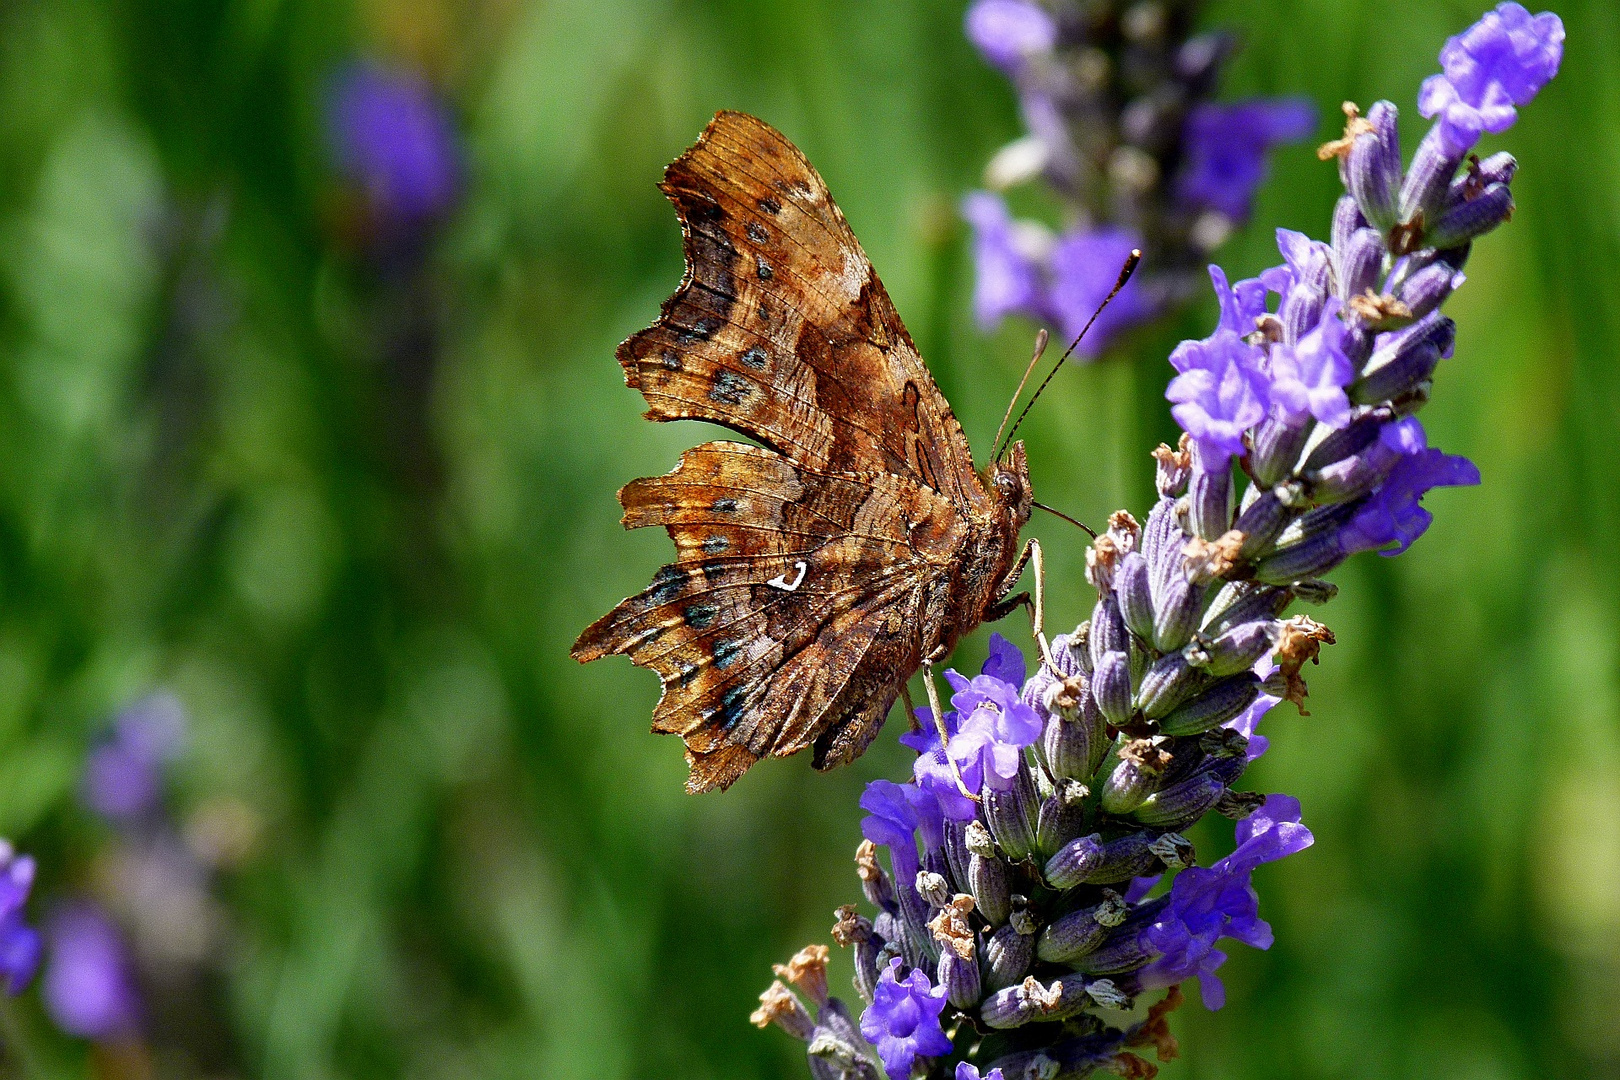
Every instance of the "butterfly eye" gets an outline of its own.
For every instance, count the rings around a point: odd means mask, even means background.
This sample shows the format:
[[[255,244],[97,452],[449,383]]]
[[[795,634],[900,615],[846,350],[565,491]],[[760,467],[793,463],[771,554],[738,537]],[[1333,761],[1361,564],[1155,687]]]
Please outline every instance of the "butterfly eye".
[[[997,473],[994,479],[995,486],[1000,494],[1006,499],[1011,500],[1017,497],[1020,492],[1020,484],[1017,478],[1009,473]]]

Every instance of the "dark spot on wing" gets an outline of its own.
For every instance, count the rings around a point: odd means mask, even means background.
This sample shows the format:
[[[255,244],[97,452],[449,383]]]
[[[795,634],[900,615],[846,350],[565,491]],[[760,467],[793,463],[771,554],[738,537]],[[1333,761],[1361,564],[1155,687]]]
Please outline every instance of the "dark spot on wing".
[[[780,213],[782,205],[773,198],[767,197],[758,201],[759,208],[765,212],[774,216]]]
[[[760,346],[753,346],[740,355],[739,359],[744,365],[759,370],[764,370],[768,364],[768,355]]]
[[[712,655],[714,667],[718,669],[723,669],[731,665],[743,654],[745,647],[742,641],[732,639],[719,641],[714,644]]]
[[[689,328],[682,328],[678,336],[678,341],[683,344],[691,344],[701,341],[709,340],[721,324],[721,320],[714,318],[702,318]]]
[[[714,535],[706,538],[701,545],[704,553],[710,555],[717,555],[727,550],[729,546],[729,541],[725,536]]]
[[[748,380],[734,372],[722,370],[716,377],[708,395],[712,400],[729,405],[738,405],[746,398],[750,391],[750,386]]]
[[[714,720],[724,729],[729,729],[741,719],[746,709],[747,688],[739,686],[727,691],[714,715]]]
[[[685,621],[690,627],[700,630],[707,628],[714,622],[717,613],[716,608],[710,605],[696,604],[684,608],[683,615]]]
[[[652,605],[660,606],[670,603],[679,597],[687,578],[685,571],[675,566],[664,566],[654,576],[648,590],[648,598]]]
[[[755,244],[765,244],[769,238],[767,231],[759,223],[750,221],[746,227],[746,234],[749,240]]]
[[[680,357],[673,350],[665,350],[662,354],[660,358],[663,367],[671,371],[677,371],[681,369],[681,364]]]
[[[735,499],[727,498],[722,498],[715,500],[712,504],[712,508],[715,512],[724,513],[735,513],[739,508],[739,504]]]
[[[757,274],[760,280],[765,281],[771,280],[774,276],[774,272],[768,261],[762,256],[756,255]]]

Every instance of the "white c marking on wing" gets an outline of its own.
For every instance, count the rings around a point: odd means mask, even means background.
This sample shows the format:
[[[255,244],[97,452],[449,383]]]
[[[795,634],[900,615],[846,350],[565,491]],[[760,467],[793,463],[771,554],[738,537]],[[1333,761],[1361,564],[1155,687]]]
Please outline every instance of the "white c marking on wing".
[[[796,577],[789,583],[785,573],[769,580],[767,584],[772,587],[792,593],[797,590],[802,583],[807,573],[807,564],[803,561],[796,561],[794,565],[796,570]]]

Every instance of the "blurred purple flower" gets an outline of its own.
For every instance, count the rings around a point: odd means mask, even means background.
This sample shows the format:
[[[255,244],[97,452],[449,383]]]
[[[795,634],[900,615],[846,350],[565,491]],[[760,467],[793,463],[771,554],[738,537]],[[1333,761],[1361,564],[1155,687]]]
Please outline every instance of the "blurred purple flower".
[[[103,1042],[131,1035],[137,1030],[140,1010],[129,951],[118,928],[100,908],[87,901],[78,901],[57,912],[48,923],[49,955],[43,983],[45,1008],[57,1026],[69,1035]]]
[[[897,956],[880,975],[871,1003],[862,1014],[860,1025],[862,1034],[875,1046],[891,1080],[906,1080],[917,1057],[937,1056],[949,1052],[953,1046],[942,1030],[940,1016],[947,1004],[944,987],[935,988],[924,971],[914,968],[903,981],[898,977],[903,961]]]
[[[1235,717],[1222,726],[1227,729],[1235,731],[1247,737],[1246,761],[1251,764],[1269,749],[1269,738],[1256,734],[1257,723],[1282,699],[1262,691],[1251,704]],[[1277,670],[1277,666],[1264,659],[1256,668],[1256,672],[1263,680]]]
[[[1232,854],[1206,868],[1190,867],[1181,871],[1172,883],[1168,904],[1158,918],[1143,931],[1145,940],[1160,956],[1139,973],[1143,988],[1173,985],[1191,977],[1200,977],[1203,1001],[1208,1009],[1219,1009],[1224,1003],[1224,986],[1213,973],[1227,958],[1214,944],[1226,936],[1260,949],[1268,949],[1274,940],[1270,926],[1258,917],[1258,898],[1249,878],[1256,867],[1302,850],[1314,843],[1314,837],[1301,823],[1298,799],[1274,794],[1252,815],[1238,824],[1236,831],[1237,847]]]
[[[975,316],[981,329],[990,330],[1006,315],[1031,309],[1036,305],[1039,285],[1037,266],[1017,247],[1013,221],[1002,198],[994,194],[980,191],[971,193],[963,199],[962,216],[973,227],[976,276],[974,299]]]
[[[347,67],[335,78],[326,103],[327,136],[337,168],[364,190],[374,212],[387,225],[406,228],[422,226],[448,213],[458,198],[461,186],[461,157],[457,134],[447,108],[428,83],[417,74],[364,61]]]
[[[1172,414],[1183,429],[1211,456],[1243,454],[1243,432],[1264,418],[1269,402],[1268,381],[1261,367],[1261,351],[1230,330],[1219,329],[1208,339],[1182,342],[1172,353],[1169,361],[1178,373],[1169,384],[1165,397],[1174,404]]]
[[[1177,180],[1177,196],[1187,205],[1216,210],[1235,222],[1246,222],[1251,212],[1254,193],[1266,178],[1267,155],[1273,147],[1307,138],[1316,128],[1316,110],[1311,100],[1303,98],[1252,99],[1232,104],[1203,103],[1195,107],[1188,116],[1184,127],[1185,164]]]
[[[965,32],[970,41],[992,65],[1009,74],[1015,74],[1024,66],[1029,56],[1050,52],[1057,42],[1057,26],[1049,13],[1029,0],[978,0],[969,9],[965,18]]]
[[[1050,255],[1050,282],[1042,304],[1048,317],[1057,324],[1067,341],[1074,340],[1113,287],[1132,250],[1143,248],[1143,238],[1128,228],[1105,227],[1073,230],[1061,237]],[[1075,350],[1078,355],[1092,357],[1100,353],[1115,334],[1154,317],[1158,309],[1138,279],[1133,278],[1096,320],[1091,331]]]
[[[114,720],[111,736],[89,754],[81,783],[81,796],[93,811],[114,822],[128,822],[156,808],[162,792],[163,767],[178,756],[185,738],[186,719],[183,706],[174,695],[164,692],[149,696],[124,709]]]
[[[0,840],[0,983],[12,997],[21,993],[32,980],[39,967],[42,947],[40,934],[24,921],[24,911],[37,869],[32,857],[16,855],[9,842]]]
[[[1502,3],[1460,34],[1449,38],[1439,53],[1443,73],[1426,78],[1419,93],[1419,111],[1424,118],[1441,115],[1440,129],[1448,151],[1459,157],[1476,144],[1483,132],[1501,133],[1516,122],[1516,107],[1529,103],[1557,72],[1561,64],[1565,32],[1559,16],[1549,11],[1533,16],[1519,3]]]

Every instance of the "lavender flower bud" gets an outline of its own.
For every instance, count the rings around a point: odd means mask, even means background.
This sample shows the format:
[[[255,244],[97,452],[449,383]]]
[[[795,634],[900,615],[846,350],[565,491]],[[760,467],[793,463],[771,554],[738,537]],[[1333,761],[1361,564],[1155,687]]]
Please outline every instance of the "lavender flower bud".
[[[763,1029],[774,1023],[795,1038],[808,1042],[815,1033],[815,1024],[799,999],[785,984],[777,979],[759,998],[761,1004],[750,1017],[751,1022]]]
[[[1168,445],[1162,444],[1152,453],[1156,464],[1156,488],[1162,499],[1174,500],[1184,492],[1190,473],[1190,442],[1184,435],[1180,447],[1173,451]]]
[[[1366,368],[1347,391],[1351,401],[1360,404],[1370,404],[1397,398],[1431,376],[1440,359],[1450,353],[1455,340],[1455,323],[1436,311],[1404,330],[1389,336],[1373,354]]]
[[[1216,540],[1229,529],[1232,518],[1233,489],[1229,459],[1218,453],[1213,455],[1194,445],[1194,466],[1189,485],[1188,495],[1191,527],[1194,535],[1210,541]]]
[[[1154,622],[1154,611],[1150,587],[1150,575],[1148,563],[1143,554],[1133,551],[1123,556],[1115,573],[1115,589],[1122,617],[1128,630],[1143,639],[1152,638]]]
[[[1072,654],[1077,663],[1079,671],[1089,678],[1093,673],[1094,667],[1090,648],[1091,628],[1090,620],[1087,620],[1078,625],[1071,637],[1069,645]]]
[[[1032,976],[1028,976],[1021,983],[994,992],[985,999],[980,1008],[980,1020],[984,1025],[993,1029],[1011,1029],[1036,1021],[1058,1020],[1079,1011],[1084,1005],[1076,996],[1066,999],[1063,988],[1059,981],[1046,986]]]
[[[1359,452],[1378,438],[1382,428],[1392,417],[1388,411],[1376,411],[1357,418],[1345,427],[1331,432],[1312,450],[1301,470],[1306,475]],[[1403,335],[1416,328],[1409,328]]]
[[[857,870],[864,896],[871,905],[892,912],[897,908],[892,881],[877,859],[875,843],[864,839],[857,849],[856,860]]]
[[[1440,250],[1454,248],[1496,228],[1510,217],[1514,208],[1514,201],[1508,184],[1490,184],[1479,196],[1452,204],[1426,232],[1425,241]]]
[[[863,999],[871,1003],[879,977],[877,957],[885,942],[876,934],[873,923],[861,916],[853,905],[844,905],[835,912],[838,920],[831,932],[832,939],[842,947],[854,949],[854,986]]]
[[[982,812],[984,820],[996,841],[1010,861],[1018,861],[1029,857],[1035,851],[1035,821],[1038,813],[1039,801],[1027,766],[1021,765],[1010,787],[1005,790],[997,790],[987,786],[983,793]]]
[[[967,826],[966,822],[947,819],[944,825],[944,853],[951,880],[960,885],[968,880],[968,867],[970,855],[966,845],[965,833]]]
[[[1037,942],[1036,953],[1041,960],[1056,963],[1066,963],[1096,948],[1126,916],[1128,908],[1118,894],[1110,893],[1108,897],[1097,905],[1068,913],[1060,917],[1041,932]]]
[[[1050,701],[1057,716],[1049,722],[1043,732],[1042,747],[1047,767],[1054,777],[1089,782],[1106,752],[1108,743],[1104,729],[1105,721],[1083,677],[1078,676],[1054,686]]]
[[[1021,933],[1011,925],[1005,925],[994,932],[984,944],[981,980],[983,992],[992,992],[1014,985],[1024,978],[1034,960],[1037,940],[1031,935]]]
[[[1411,311],[1414,318],[1420,319],[1437,309],[1452,292],[1463,283],[1465,276],[1448,263],[1439,261],[1411,274],[1402,285],[1399,296]]]
[[[1149,563],[1149,581],[1151,593],[1157,603],[1171,577],[1180,571],[1182,553],[1187,537],[1178,519],[1175,499],[1161,498],[1150,513],[1143,533],[1141,550]]]
[[[1243,534],[1243,541],[1239,551],[1240,558],[1250,559],[1268,549],[1276,538],[1294,518],[1296,512],[1274,491],[1265,491],[1256,498],[1240,513],[1234,528]]]
[[[931,969],[937,960],[938,948],[928,928],[928,909],[925,902],[914,888],[908,887],[897,889],[898,919],[900,930],[899,943],[908,966]]]
[[[1116,1010],[1129,1010],[1133,1004],[1131,996],[1123,991],[1113,980],[1105,979],[1084,980],[1083,985],[1086,994],[1097,1007]],[[1067,984],[1068,980],[1082,978],[1077,975],[1063,977],[1060,981]]]
[[[1251,704],[1257,696],[1259,679],[1252,671],[1242,671],[1215,683],[1159,720],[1159,729],[1163,734],[1180,736],[1194,734],[1218,726],[1235,717]]]
[[[869,1045],[861,1035],[841,1000],[833,998],[819,1012],[816,1027],[807,1049],[813,1080],[881,1080],[879,1066],[869,1058]]]
[[[1089,793],[1085,785],[1071,779],[1059,777],[1054,784],[1052,794],[1041,803],[1038,819],[1036,837],[1037,851],[1042,858],[1048,857],[1079,835],[1084,821],[1084,800]]]
[[[1101,712],[1107,720],[1117,726],[1127,723],[1131,714],[1131,700],[1132,696],[1129,655],[1122,651],[1104,653],[1092,678],[1092,693]]]
[[[1435,220],[1445,203],[1451,182],[1463,160],[1462,155],[1447,148],[1440,125],[1436,125],[1427,133],[1417,149],[1401,190],[1400,201],[1400,218],[1409,225],[1422,225]]]
[[[1104,848],[1100,833],[1067,842],[1045,863],[1044,874],[1047,883],[1057,890],[1066,890],[1080,884],[1101,865]]]
[[[1275,635],[1273,622],[1268,618],[1235,625],[1212,639],[1195,642],[1187,651],[1189,662],[1201,669],[1208,675],[1218,678],[1233,675],[1250,669],[1273,644]]]
[[[1220,634],[1233,627],[1244,623],[1278,617],[1294,597],[1289,590],[1247,582],[1234,582],[1224,586],[1212,602],[1205,620],[1203,632],[1211,636]]]
[[[1481,160],[1470,178],[1478,186],[1483,187],[1495,183],[1510,184],[1517,173],[1517,161],[1509,152],[1500,152]]]
[[[1126,652],[1129,647],[1129,635],[1126,629],[1115,597],[1111,594],[1100,599],[1095,606],[1090,624],[1089,645],[1094,666],[1100,669],[1104,657],[1110,652]]]
[[[942,908],[949,903],[952,895],[947,881],[942,875],[926,870],[920,870],[916,876],[915,887],[918,894],[934,909]]]
[[[1155,661],[1143,677],[1137,696],[1137,707],[1150,719],[1166,714],[1207,682],[1200,672],[1194,669],[1182,652],[1167,653]]]
[[[968,878],[969,890],[974,899],[977,910],[991,926],[1000,926],[1006,922],[1011,912],[1011,896],[1006,865],[998,858],[973,854],[970,859]]]
[[[1369,110],[1365,120],[1371,129],[1356,137],[1344,166],[1346,185],[1368,222],[1381,232],[1387,232],[1396,224],[1402,171],[1402,165],[1397,126],[1398,110],[1389,101],[1378,101]]]
[[[1132,919],[1111,933],[1097,948],[1070,961],[1070,965],[1082,973],[1095,975],[1120,973],[1134,970],[1151,960],[1154,954],[1136,919]]]
[[[1194,583],[1178,566],[1156,597],[1153,639],[1154,646],[1165,653],[1181,648],[1188,642],[1197,628],[1202,609],[1205,590],[1204,586]]]
[[[1139,739],[1130,741],[1119,748],[1116,764],[1101,788],[1100,803],[1105,812],[1124,815],[1139,806],[1156,787],[1161,776],[1170,763],[1170,754],[1161,746],[1165,740]]]
[[[1126,835],[1103,843],[1098,863],[1087,877],[1087,881],[1092,884],[1111,884],[1124,881],[1148,873],[1158,865],[1159,861],[1151,849],[1156,836],[1150,832],[1140,832]]]
[[[1367,226],[1368,222],[1362,213],[1354,196],[1346,194],[1339,197],[1334,210],[1331,228],[1331,246],[1336,253],[1346,251],[1351,238],[1356,231]]]
[[[1320,324],[1327,299],[1327,291],[1302,284],[1296,286],[1285,296],[1277,314],[1282,330],[1283,341],[1291,346],[1296,344]]]
[[[978,1003],[981,995],[980,971],[978,962],[974,959],[965,959],[949,949],[942,949],[937,969],[936,985],[944,987],[947,999],[951,1005],[961,1009],[969,1009]]]
[[[1383,236],[1378,230],[1363,228],[1353,233],[1344,247],[1335,249],[1338,256],[1338,297],[1347,302],[1351,297],[1360,296],[1376,287],[1378,274],[1385,251]]]
[[[1317,531],[1304,536],[1297,542],[1281,547],[1259,560],[1253,567],[1254,579],[1263,583],[1279,585],[1296,585],[1305,580],[1327,572],[1346,559],[1335,531]]]
[[[1312,427],[1311,418],[1307,413],[1297,417],[1271,416],[1257,425],[1253,432],[1250,465],[1258,485],[1269,488],[1279,483],[1290,473],[1307,441]]]
[[[1199,772],[1148,797],[1134,812],[1136,819],[1146,825],[1171,828],[1179,828],[1196,821],[1215,806],[1229,786],[1213,772]]]

